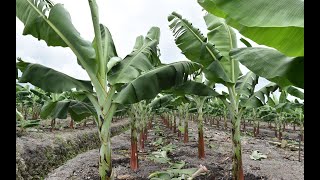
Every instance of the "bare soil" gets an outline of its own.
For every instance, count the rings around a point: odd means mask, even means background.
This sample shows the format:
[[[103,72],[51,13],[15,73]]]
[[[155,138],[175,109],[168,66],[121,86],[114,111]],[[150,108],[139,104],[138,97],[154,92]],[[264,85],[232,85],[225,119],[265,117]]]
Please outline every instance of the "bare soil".
[[[210,180],[217,179],[231,179],[232,158],[232,147],[230,137],[230,130],[224,130],[222,127],[218,128],[214,126],[205,125],[204,130],[206,148],[205,146],[206,159],[202,160],[198,159],[197,134],[197,127],[195,122],[189,122],[189,142],[185,143],[174,134],[171,130],[164,126],[162,121],[158,120],[154,124],[160,127],[163,131],[160,136],[154,129],[148,130],[148,139],[145,145],[145,153],[139,152],[139,169],[135,172],[131,170],[129,165],[130,159],[130,130],[124,133],[113,137],[111,141],[113,149],[112,160],[115,179],[137,179],[142,180],[147,179],[150,173],[161,170],[166,170],[170,164],[162,164],[154,162],[148,159],[147,155],[158,148],[150,144],[161,137],[165,140],[164,145],[172,143],[178,147],[168,155],[172,162],[176,162],[182,160],[186,162],[185,168],[199,167],[200,164],[206,166],[209,171],[204,175],[199,176],[195,179],[206,179]],[[298,161],[298,151],[292,151],[288,148],[282,148],[271,144],[267,141],[275,141],[272,130],[261,127],[260,131],[263,134],[256,138],[243,134],[241,141],[242,145],[243,166],[246,180],[266,179],[275,180],[296,180],[304,179],[304,151],[301,152],[301,162]],[[94,149],[78,155],[50,173],[46,179],[49,180],[83,180],[87,179],[94,180],[99,180],[98,169],[98,149]],[[267,159],[263,159],[259,161],[253,160],[249,157],[254,150],[258,150],[263,154],[267,155]]]

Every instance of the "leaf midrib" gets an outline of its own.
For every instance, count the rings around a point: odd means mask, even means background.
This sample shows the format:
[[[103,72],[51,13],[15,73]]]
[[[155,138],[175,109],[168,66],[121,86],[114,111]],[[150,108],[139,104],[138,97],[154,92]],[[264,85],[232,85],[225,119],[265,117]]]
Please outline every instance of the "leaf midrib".
[[[189,24],[185,23],[185,20],[177,16],[176,16],[177,18],[181,20],[181,21],[194,36],[202,43],[202,42],[207,43],[203,41],[202,41],[200,37],[189,27]],[[213,58],[214,60],[218,60],[217,59],[214,55],[212,51],[211,51],[207,45],[206,43],[206,48],[210,54]]]

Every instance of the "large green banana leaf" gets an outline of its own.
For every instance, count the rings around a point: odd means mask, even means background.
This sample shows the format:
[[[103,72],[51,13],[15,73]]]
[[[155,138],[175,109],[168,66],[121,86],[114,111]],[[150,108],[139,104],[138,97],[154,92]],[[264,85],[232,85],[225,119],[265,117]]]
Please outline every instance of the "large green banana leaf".
[[[196,28],[189,22],[176,12],[172,12],[168,17],[168,21],[171,22],[169,26],[174,34],[175,38],[175,42],[185,56],[190,60],[202,64],[205,68],[209,65],[214,61],[220,60],[222,56],[217,50],[212,43],[208,42],[206,37]]]
[[[181,85],[175,87],[165,92],[170,92],[177,95],[186,95],[186,94],[202,96],[212,96],[217,97],[215,96],[220,96],[220,94],[210,87],[202,83],[193,81],[187,81]]]
[[[41,118],[44,119],[50,116],[52,118],[66,119],[67,118],[67,114],[69,113],[72,119],[76,121],[80,121],[87,117],[91,116],[92,115],[96,115],[95,109],[94,108],[91,104],[73,100],[69,100],[65,99],[67,100],[57,101],[47,101],[42,108],[40,114]]]
[[[132,52],[128,55],[121,61],[109,71],[108,80],[111,85],[118,84],[124,84],[128,83],[133,80],[141,74],[141,72],[147,71],[151,69],[160,64],[160,60],[155,58],[153,54],[157,54],[156,49],[159,42],[160,30],[158,27],[152,27],[145,38],[142,36],[138,36]]]
[[[255,47],[249,47],[247,48],[241,48],[235,49],[230,52],[230,56],[245,66],[250,70],[256,74],[278,84],[279,86],[283,87],[292,85],[296,86],[300,88],[304,88],[304,57],[288,57],[281,53],[276,50],[267,48]]]
[[[251,39],[257,43],[269,46],[275,48],[288,56],[304,56],[304,0],[243,0],[239,1],[235,0],[198,0],[198,3],[205,9],[212,14],[226,19],[227,23],[238,30],[243,35]]]
[[[47,101],[43,106],[41,109],[40,116],[42,119],[46,119],[49,115],[50,116],[53,118],[66,119],[67,117],[68,108],[70,103],[70,101],[68,100],[65,100],[61,101]]]
[[[203,36],[199,30],[192,26],[192,24],[186,20],[182,18],[182,16],[175,12],[174,12],[167,17],[171,24],[170,25],[175,37],[175,41],[177,45],[182,51],[185,56],[192,61],[200,63],[205,67],[204,71],[206,78],[212,82],[220,83],[225,84],[233,84],[236,80],[240,73],[239,65],[238,62],[231,60],[229,56],[229,52],[231,49],[236,47],[236,43],[235,34],[231,28],[227,25],[224,19],[211,15],[205,16],[205,20],[209,31],[208,35],[208,39],[204,36]]]
[[[229,60],[229,51],[232,49],[237,47],[237,42],[236,35],[233,29],[226,23],[225,19],[218,17],[208,13],[204,17],[205,22],[207,26],[207,28],[209,32],[207,33],[208,41],[215,45],[215,47],[220,51],[221,55],[227,57]]]
[[[239,62],[235,61],[230,58],[229,54],[230,50],[237,47],[237,42],[236,35],[233,29],[226,23],[225,19],[215,16],[211,14],[207,14],[204,18],[207,26],[208,32],[207,37],[208,35],[208,41],[215,45],[215,46],[223,56],[219,63],[215,62],[213,63],[205,70],[206,78],[214,82],[220,82],[220,80],[216,78],[210,79],[208,78],[217,76],[216,73],[220,64],[223,68],[224,72],[228,78],[232,82],[236,81],[238,77],[241,73],[239,65]]]
[[[188,76],[198,70],[202,67],[201,65],[196,63],[185,61],[182,61],[174,63],[158,67],[157,68],[144,73],[134,80],[129,83],[119,92],[114,96],[113,102],[121,104],[132,104],[140,101],[146,99],[151,99],[155,97],[159,93],[163,90],[165,90],[181,85],[186,81]]]
[[[79,32],[75,28],[72,23],[70,15],[66,9],[64,8],[62,4],[57,4],[53,5],[45,0],[16,0],[16,16],[23,22],[25,26],[23,31],[23,35],[27,35],[29,34],[33,36],[39,40],[44,40],[48,46],[57,46],[68,47],[72,50],[79,60],[81,65],[88,71],[94,74],[97,72],[97,63],[95,51],[91,43],[91,42],[85,40],[81,37]]]
[[[86,91],[93,92],[93,86],[92,86],[90,81],[79,80],[71,77],[67,75],[44,66],[37,64],[30,63],[20,60],[20,61],[16,63],[16,65],[23,73],[19,80],[20,83],[26,83],[28,82],[35,86],[36,86],[48,92],[59,93],[70,90],[74,88],[78,90],[82,90]]]
[[[207,26],[208,32],[207,37],[208,35],[208,41],[215,45],[215,48],[219,50],[223,57],[219,62],[221,64],[217,64],[217,62],[212,63],[209,67],[205,69],[205,73],[208,80],[215,82],[220,82],[218,78],[208,79],[211,77],[217,77],[216,73],[219,68],[217,68],[221,65],[226,75],[231,82],[235,81],[241,73],[239,66],[239,62],[232,60],[229,55],[230,50],[237,47],[237,42],[236,35],[233,29],[228,25],[226,23],[225,19],[209,14],[203,16]]]
[[[90,103],[86,103],[84,102],[71,100],[70,107],[69,105],[68,111],[72,119],[73,119],[78,122],[90,116],[95,116],[96,114],[96,112],[92,104]]]

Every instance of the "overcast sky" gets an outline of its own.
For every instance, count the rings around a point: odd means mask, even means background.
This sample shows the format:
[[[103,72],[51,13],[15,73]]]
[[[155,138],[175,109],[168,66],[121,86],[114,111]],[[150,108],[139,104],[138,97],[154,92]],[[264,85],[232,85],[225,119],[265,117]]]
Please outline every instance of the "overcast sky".
[[[165,63],[169,63],[186,59],[174,42],[174,38],[171,31],[168,26],[167,16],[172,12],[175,11],[191,22],[196,27],[200,29],[203,34],[207,33],[206,25],[203,19],[204,12],[196,0],[134,0],[136,1],[128,0],[114,1],[108,0],[97,0],[99,8],[100,22],[108,27],[112,35],[118,55],[123,58],[132,51],[136,37],[140,35],[145,35],[152,26],[158,26],[161,32],[159,45],[161,53],[160,59]],[[90,80],[86,73],[77,63],[76,58],[72,51],[68,48],[56,47],[48,47],[43,40],[39,41],[35,38],[29,35],[25,36],[22,35],[23,27],[23,23],[16,17],[16,57],[20,57],[26,61],[41,64],[62,72],[78,79]],[[84,0],[52,0],[56,3],[62,3],[71,15],[72,21],[74,25],[84,39],[92,41],[94,34],[88,1]],[[269,82],[261,77],[257,89],[259,89]],[[243,65],[241,68],[243,74],[249,71]],[[221,86],[217,86],[217,92],[227,89]],[[239,40],[238,47],[245,47]],[[238,34],[238,40],[242,35]]]

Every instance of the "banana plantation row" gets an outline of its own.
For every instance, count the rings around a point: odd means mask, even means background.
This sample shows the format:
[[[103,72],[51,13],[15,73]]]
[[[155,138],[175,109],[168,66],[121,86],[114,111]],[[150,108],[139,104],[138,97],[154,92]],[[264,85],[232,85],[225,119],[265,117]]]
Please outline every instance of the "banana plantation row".
[[[303,29],[303,2],[296,0],[278,2],[249,0],[239,2],[231,1],[199,0],[198,3],[208,12],[204,17],[208,30],[206,37],[187,20],[174,11],[168,17],[168,24],[173,33],[175,43],[188,60],[165,64],[161,62],[159,49],[160,29],[153,26],[145,36],[138,36],[131,53],[122,59],[118,55],[110,32],[107,27],[99,23],[98,7],[95,0],[88,0],[89,4],[95,36],[91,42],[82,38],[72,23],[70,15],[63,5],[44,0],[16,0],[16,15],[25,25],[23,33],[45,41],[48,46],[69,47],[77,58],[77,62],[88,74],[90,81],[80,80],[42,65],[26,62],[21,58],[16,62],[18,83],[30,83],[37,88],[33,89],[17,84],[17,125],[23,129],[37,124],[39,115],[42,119],[51,118],[53,128],[56,118],[63,119],[70,115],[73,121],[80,122],[91,115],[96,123],[101,143],[99,162],[99,172],[101,179],[113,179],[110,134],[110,126],[114,115],[128,115],[131,120],[131,168],[137,169],[137,135],[139,130],[142,144],[147,135],[147,127],[155,114],[160,115],[169,126],[178,131],[179,136],[184,136],[184,141],[188,142],[188,119],[195,118],[198,124],[198,146],[199,158],[205,158],[203,126],[204,119],[212,120],[222,116],[225,122],[229,118],[232,125],[231,134],[233,149],[233,179],[244,179],[240,137],[240,125],[241,119],[255,122],[254,134],[258,133],[260,120],[275,124],[277,136],[281,139],[283,126],[288,123],[298,125],[303,136],[304,104],[297,100],[288,101],[289,94],[303,100],[305,95],[298,88],[304,88],[303,66],[304,62]],[[243,35],[254,41],[274,48],[253,47],[245,38],[239,39],[248,47],[237,48],[237,37],[233,27]],[[259,76],[272,82],[259,90],[254,88],[258,83]],[[215,89],[216,84],[223,84],[229,92],[218,93]],[[239,63],[251,70],[245,74],[241,74]],[[273,95],[276,90],[280,91],[280,97]],[[18,68],[23,74],[18,78]],[[251,12],[256,15],[248,17]]]

